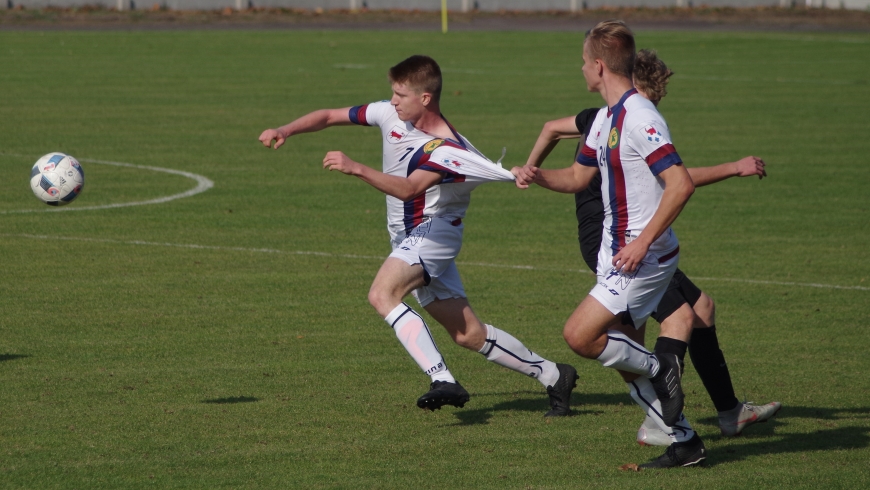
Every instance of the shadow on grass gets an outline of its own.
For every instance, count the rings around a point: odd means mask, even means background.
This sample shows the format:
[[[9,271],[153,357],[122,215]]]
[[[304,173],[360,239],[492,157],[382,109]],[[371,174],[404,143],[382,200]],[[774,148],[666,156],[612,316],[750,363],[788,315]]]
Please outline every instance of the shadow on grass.
[[[29,355],[7,354],[4,354],[0,355],[0,361],[9,361],[18,359],[32,357]]]
[[[775,417],[764,423],[755,424],[745,430],[743,442],[712,451],[708,456],[707,464],[711,466],[731,462],[740,461],[749,457],[770,454],[859,449],[870,447],[870,427],[852,424],[850,419],[870,419],[870,407],[846,408],[827,408],[785,405]],[[546,395],[531,391],[508,393],[489,393],[473,395],[470,402],[491,397],[522,396],[516,399],[495,404],[488,407],[456,410],[454,414],[458,420],[453,426],[488,424],[493,414],[499,411],[515,411],[538,412],[542,415],[550,408]],[[617,405],[633,403],[627,394],[593,394],[574,392],[572,396],[570,417],[602,414],[601,408],[591,409],[587,406]],[[819,419],[819,425],[826,427],[810,433],[776,435],[776,428],[787,423],[790,418]],[[698,422],[718,428],[718,417],[703,417]],[[723,436],[716,435],[705,438],[711,441],[720,440]],[[843,428],[838,426],[844,423],[851,424]]]
[[[844,427],[835,427],[839,422],[847,423],[856,418],[870,418],[870,407],[854,408],[825,408],[785,405],[775,417],[764,423],[755,424],[745,430],[742,436],[727,446],[709,451],[706,463],[708,467],[745,460],[749,458],[771,454],[804,453],[838,450],[855,450],[870,447],[870,429],[865,425],[850,424]],[[490,397],[519,396],[523,397],[482,408],[459,409],[454,412],[458,422],[449,426],[485,425],[497,411],[518,411],[537,412],[543,415],[549,407],[546,395],[531,397],[537,392],[527,391],[510,393],[490,393],[473,395],[470,403]],[[592,394],[575,392],[572,396],[572,409],[569,417],[602,414],[602,409],[586,409],[587,405],[613,405],[632,403],[626,394]],[[824,428],[808,433],[776,434],[776,428],[787,424],[790,418],[802,418],[817,419]],[[714,417],[705,417],[698,421],[718,428],[718,419]],[[720,440],[723,436],[716,435],[704,437],[710,441]]]
[[[259,401],[259,398],[253,397],[248,397],[240,396],[238,397],[230,397],[211,399],[204,400],[200,403],[213,404],[225,404],[248,403],[255,402]]]
[[[859,426],[848,426],[831,429],[822,429],[811,433],[787,434],[780,436],[772,436],[761,439],[754,437],[741,444],[731,445],[722,449],[708,452],[707,466],[740,461],[755,456],[769,454],[800,453],[823,451],[862,449],[870,446],[870,428]]]
[[[848,408],[827,408],[785,405],[775,417],[764,423],[754,424],[746,429],[743,436],[727,446],[708,452],[707,466],[741,461],[748,458],[769,454],[817,452],[821,451],[861,449],[870,447],[870,429],[865,425],[855,425],[850,419],[870,419],[870,407]],[[531,391],[508,393],[489,393],[472,396],[471,403],[478,399],[496,396],[523,396],[523,397],[482,408],[456,410],[454,414],[459,421],[451,426],[487,424],[494,413],[507,410],[545,413],[549,406],[546,395],[530,397],[539,393]],[[631,399],[626,394],[592,394],[575,392],[572,396],[572,409],[569,417],[602,414],[602,409],[587,409],[586,405],[614,405],[631,403]],[[810,433],[792,433],[780,435],[776,433],[776,427],[787,425],[790,418],[801,418],[816,419],[823,428]],[[698,420],[703,424],[718,427],[718,417],[706,417]],[[721,440],[722,435],[705,436],[708,441]],[[842,428],[839,423],[849,423]]]
[[[547,394],[542,392],[525,391],[523,392],[472,394],[470,405],[481,398],[525,395],[534,396],[534,398],[526,397],[516,399],[481,408],[470,408],[458,409],[454,414],[459,420],[455,425],[472,425],[487,424],[493,413],[501,411],[515,411],[538,412],[543,416],[550,408]],[[586,405],[616,405],[633,403],[628,394],[599,394],[579,393],[575,391],[571,398],[571,411],[568,416],[593,415],[602,413],[601,409],[590,409]]]

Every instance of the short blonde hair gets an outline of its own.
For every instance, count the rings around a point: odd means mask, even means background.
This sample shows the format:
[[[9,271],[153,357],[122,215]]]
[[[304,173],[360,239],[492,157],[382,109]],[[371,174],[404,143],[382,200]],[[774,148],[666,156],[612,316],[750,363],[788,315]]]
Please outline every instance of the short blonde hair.
[[[635,86],[647,96],[652,102],[658,102],[668,94],[666,88],[670,77],[674,74],[658,56],[655,50],[650,50],[642,49],[637,52],[633,75],[634,82]]]
[[[623,21],[617,20],[601,21],[586,33],[585,42],[593,59],[601,59],[611,72],[631,79],[635,62],[635,44],[633,33]]]

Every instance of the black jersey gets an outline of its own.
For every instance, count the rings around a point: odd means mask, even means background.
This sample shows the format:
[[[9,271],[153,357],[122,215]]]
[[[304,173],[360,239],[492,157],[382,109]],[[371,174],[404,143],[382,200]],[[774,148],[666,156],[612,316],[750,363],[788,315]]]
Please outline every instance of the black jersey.
[[[604,217],[604,209],[601,191],[602,178],[599,171],[585,190],[575,194],[576,217],[578,224],[578,238],[580,245],[582,257],[593,273],[597,271],[597,257],[602,237]],[[586,137],[599,109],[595,107],[581,111],[574,120],[578,130]],[[580,146],[585,140],[581,139]]]

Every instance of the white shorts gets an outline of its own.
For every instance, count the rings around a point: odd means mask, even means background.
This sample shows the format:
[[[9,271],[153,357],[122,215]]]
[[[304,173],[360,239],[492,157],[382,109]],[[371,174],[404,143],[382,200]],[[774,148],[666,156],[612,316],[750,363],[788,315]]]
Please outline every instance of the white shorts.
[[[615,315],[626,314],[630,316],[634,327],[639,328],[659,304],[678,265],[679,247],[672,252],[661,255],[649,252],[636,271],[631,274],[624,274],[616,270],[612,265],[612,250],[606,246],[601,246],[598,257],[597,282],[589,294]]]
[[[410,265],[422,264],[427,281],[426,285],[413,291],[414,298],[424,307],[437,299],[465,298],[466,296],[455,260],[461,248],[463,231],[462,221],[436,217],[421,223],[406,236],[392,241],[392,252],[389,257],[399,258]]]

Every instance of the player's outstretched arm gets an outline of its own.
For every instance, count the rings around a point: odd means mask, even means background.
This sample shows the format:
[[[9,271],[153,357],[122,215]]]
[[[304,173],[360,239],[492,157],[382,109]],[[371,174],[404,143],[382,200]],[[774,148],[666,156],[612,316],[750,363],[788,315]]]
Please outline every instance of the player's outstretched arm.
[[[540,167],[546,158],[556,146],[561,139],[567,139],[578,138],[583,135],[578,129],[575,122],[575,117],[568,117],[550,121],[545,123],[527,160],[526,165],[530,165],[536,167]]]
[[[735,162],[725,163],[713,166],[703,167],[689,168],[688,171],[696,187],[704,186],[722,181],[732,177],[741,177],[756,176],[760,179],[767,176],[765,168],[766,164],[761,158],[753,156],[748,156]]]
[[[561,169],[549,170],[541,169],[533,165],[527,165],[523,167],[514,167],[511,171],[516,177],[517,187],[526,188],[532,183],[556,192],[565,193],[576,193],[586,188],[594,177],[598,170],[597,167],[588,167],[576,163],[571,166]]]
[[[389,175],[352,160],[341,151],[332,151],[327,153],[323,161],[323,168],[329,170],[337,170],[345,174],[355,176],[382,192],[406,202],[418,196],[441,181],[442,177],[440,173],[423,170],[416,170],[407,177]]]
[[[350,120],[349,112],[351,107],[338,109],[323,109],[312,112],[278,128],[268,129],[262,132],[259,139],[265,147],[272,147],[276,149],[283,145],[286,139],[296,134],[319,131],[332,126],[353,124]],[[272,145],[273,140],[275,142],[273,147]]]
[[[659,205],[650,221],[638,237],[627,245],[613,257],[612,264],[617,269],[627,273],[634,272],[639,266],[646,255],[651,244],[674,222],[694,191],[694,185],[684,165],[672,165],[657,175],[664,181],[665,188]]]

